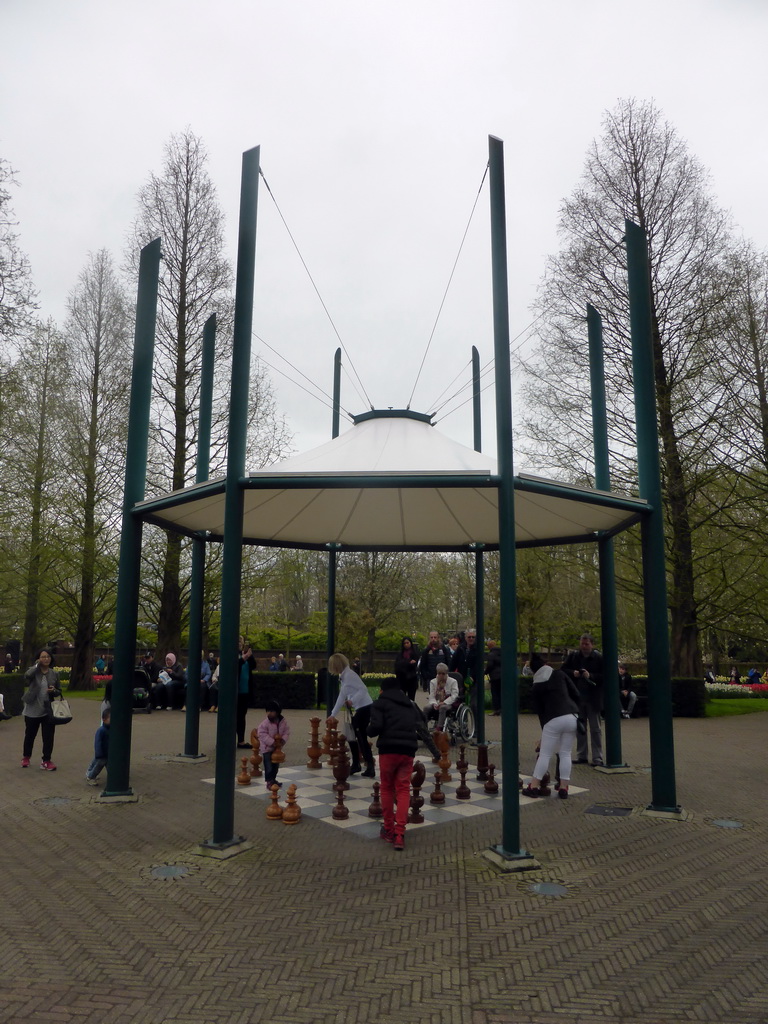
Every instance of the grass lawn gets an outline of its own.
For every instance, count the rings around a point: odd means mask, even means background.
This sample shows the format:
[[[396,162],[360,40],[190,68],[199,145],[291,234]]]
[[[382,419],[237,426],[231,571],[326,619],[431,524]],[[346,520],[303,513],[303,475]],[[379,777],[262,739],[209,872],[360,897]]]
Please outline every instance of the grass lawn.
[[[741,698],[720,699],[714,698],[705,706],[706,717],[722,717],[768,711],[768,701],[764,698],[756,698],[745,697]]]
[[[62,692],[65,697],[72,698],[84,699],[101,702],[104,698],[104,686],[94,690],[73,690],[68,687],[64,687]]]

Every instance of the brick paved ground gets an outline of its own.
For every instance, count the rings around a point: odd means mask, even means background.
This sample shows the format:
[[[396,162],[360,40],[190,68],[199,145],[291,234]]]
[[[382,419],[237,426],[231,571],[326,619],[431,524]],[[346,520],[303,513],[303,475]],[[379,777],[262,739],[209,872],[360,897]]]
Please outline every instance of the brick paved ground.
[[[537,873],[499,875],[478,852],[501,840],[501,814],[491,813],[411,835],[403,854],[307,818],[294,829],[264,819],[262,801],[235,799],[236,830],[254,842],[251,850],[223,863],[199,858],[192,850],[211,833],[213,789],[198,780],[212,775],[212,765],[170,763],[156,756],[177,753],[183,742],[183,716],[167,712],[134,718],[132,783],[141,801],[126,805],[100,805],[83,779],[98,718],[98,704],[79,701],[74,722],[60,730],[54,756],[59,772],[20,769],[21,720],[0,725],[0,776],[5,810],[1,853],[0,1021],[96,1024],[354,1024],[593,1024],[711,1021],[734,1024],[768,1021],[768,926],[766,714],[716,720],[677,720],[678,800],[694,817],[687,823],[638,816],[604,817],[584,812],[595,802],[642,808],[650,798],[648,731],[644,719],[623,723],[624,755],[638,772],[610,777],[579,766],[573,778],[590,789],[585,797],[537,802],[521,809],[522,842],[543,864]],[[293,712],[288,763],[302,762],[310,712]],[[532,768],[535,720],[520,719],[524,771]],[[536,881],[560,882],[567,895],[547,898],[530,891]],[[213,751],[214,715],[203,715],[200,749]],[[150,870],[163,864],[187,867],[185,877],[158,880]],[[737,819],[742,829],[717,828],[713,819]],[[496,720],[488,719],[490,739],[499,734]]]

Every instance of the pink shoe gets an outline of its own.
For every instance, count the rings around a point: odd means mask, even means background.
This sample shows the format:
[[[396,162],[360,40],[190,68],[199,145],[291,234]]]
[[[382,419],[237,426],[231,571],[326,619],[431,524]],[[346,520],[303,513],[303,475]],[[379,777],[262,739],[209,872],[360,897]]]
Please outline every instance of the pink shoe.
[[[42,761],[40,766],[41,770],[50,771],[57,771],[57,766],[51,761]]]
[[[30,763],[30,758],[28,757],[23,757],[21,761],[21,768],[25,768],[29,767]]]

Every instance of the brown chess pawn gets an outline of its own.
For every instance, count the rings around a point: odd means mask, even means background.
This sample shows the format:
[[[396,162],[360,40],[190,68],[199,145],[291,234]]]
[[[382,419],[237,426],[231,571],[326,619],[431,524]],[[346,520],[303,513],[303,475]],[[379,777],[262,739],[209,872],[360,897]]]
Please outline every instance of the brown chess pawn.
[[[282,749],[285,741],[281,735],[276,735],[274,738],[274,748],[271,754],[271,759],[274,764],[280,764],[284,762],[287,757]]]
[[[295,824],[301,819],[301,809],[296,801],[296,788],[295,784],[291,784],[288,788],[287,793],[287,804],[283,810],[282,817],[283,823],[288,824]]]
[[[345,791],[351,787],[347,781],[350,773],[350,765],[347,756],[346,739],[343,735],[339,735],[337,751],[333,767],[333,774],[336,781],[335,789]]]
[[[271,801],[266,810],[266,817],[270,820],[281,820],[283,815],[283,808],[278,804],[279,789],[276,784],[271,787]]]
[[[420,794],[420,790],[426,775],[426,770],[422,762],[415,760],[411,780],[412,794],[410,800],[408,823],[413,824],[424,823],[424,818],[421,813],[421,809],[424,803],[424,799]]]
[[[477,781],[485,782],[487,780],[489,771],[488,756],[488,748],[487,744],[479,744],[477,747]]]
[[[495,779],[495,765],[491,763],[488,767],[489,776],[484,783],[484,791],[489,794],[493,795],[498,794],[499,786]]]
[[[307,749],[307,754],[310,759],[306,766],[308,770],[317,770],[322,768],[322,764],[319,759],[323,751],[319,744],[319,732],[320,718],[314,717],[310,720],[311,730],[310,745]]]
[[[344,802],[344,790],[338,786],[336,787],[337,803],[332,810],[332,817],[336,820],[346,820],[349,815],[349,811]]]
[[[463,768],[465,772],[467,771],[469,766],[465,756],[465,746],[460,744],[459,751],[459,757],[456,762],[456,768],[460,773]]]
[[[248,770],[248,757],[242,757],[241,760],[242,764],[242,768],[240,772],[236,777],[237,784],[243,786],[251,785],[251,776]]]
[[[434,741],[441,753],[439,764],[441,770],[440,775],[441,782],[448,782],[452,781],[452,777],[449,771],[450,765],[450,760],[448,756],[448,752],[450,745],[450,740],[446,733],[442,731],[437,731],[434,735]]]
[[[471,792],[466,783],[466,776],[468,768],[468,764],[464,761],[462,762],[463,766],[460,770],[461,781],[456,790],[456,797],[460,800],[469,800],[471,797]]]
[[[372,802],[369,806],[368,812],[368,816],[374,818],[379,818],[383,817],[383,809],[380,800],[380,782],[374,782],[373,785],[372,798]]]
[[[443,804],[445,801],[445,794],[441,788],[441,772],[434,772],[435,786],[434,790],[430,795],[430,802],[433,804]]]

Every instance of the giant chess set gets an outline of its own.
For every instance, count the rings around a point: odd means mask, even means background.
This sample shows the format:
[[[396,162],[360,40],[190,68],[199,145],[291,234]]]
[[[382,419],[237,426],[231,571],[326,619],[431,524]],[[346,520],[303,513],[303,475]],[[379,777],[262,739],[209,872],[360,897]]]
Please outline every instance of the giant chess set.
[[[313,718],[307,766],[282,767],[285,756],[279,741],[271,759],[280,766],[278,780],[282,786],[270,789],[265,785],[255,729],[251,735],[252,755],[240,759],[242,767],[235,780],[236,792],[261,801],[267,818],[296,824],[304,814],[364,838],[379,838],[382,815],[378,780],[351,774],[346,737],[330,725],[321,741],[319,734],[320,718]],[[488,761],[486,747],[474,748],[477,764],[468,764],[465,746],[457,748],[457,759],[453,763],[449,756],[450,747],[446,735],[438,733],[434,735],[442,756],[436,764],[428,754],[414,759],[408,828],[425,828],[501,809],[501,776]],[[520,794],[521,805],[540,801]],[[577,794],[585,790],[571,786],[570,793]],[[204,783],[213,784],[215,779],[204,779]],[[515,787],[520,788],[520,780],[515,778]]]

